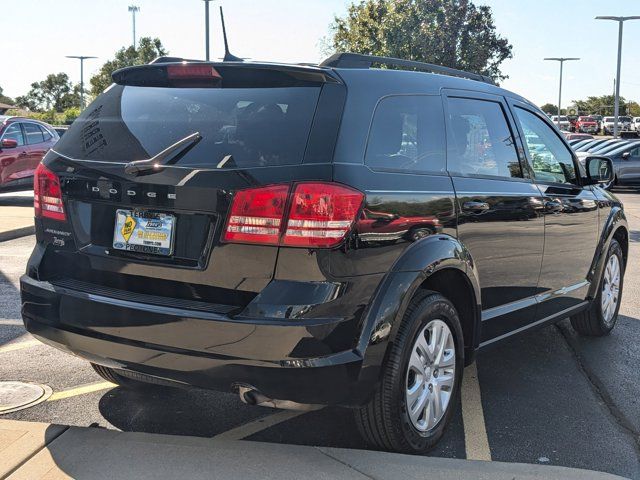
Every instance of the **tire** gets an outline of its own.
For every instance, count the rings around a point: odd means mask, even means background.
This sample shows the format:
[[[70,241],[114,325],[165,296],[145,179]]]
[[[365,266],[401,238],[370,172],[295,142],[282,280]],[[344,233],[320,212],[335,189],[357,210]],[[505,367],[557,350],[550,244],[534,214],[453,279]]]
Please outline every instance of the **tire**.
[[[423,453],[434,447],[442,436],[453,414],[459,395],[464,363],[463,335],[457,311],[451,302],[437,292],[421,291],[412,301],[408,307],[386,359],[377,391],[369,403],[355,411],[356,423],[361,434],[369,444],[383,450],[414,454]],[[420,365],[429,372],[416,376],[414,369],[416,356],[420,348],[417,343],[420,337],[428,348],[434,334],[438,339],[438,327],[440,332],[449,332],[448,341],[438,367]],[[428,399],[443,398],[433,396],[433,391],[449,393],[447,402],[442,404],[440,418],[431,420],[426,408],[437,410]],[[414,385],[417,393],[413,405],[425,404],[424,408],[413,409],[422,412],[415,421],[411,419],[408,409],[409,385]],[[430,326],[435,333],[429,335]],[[453,373],[450,365],[453,359]],[[427,428],[418,428],[417,424]],[[444,382],[452,385],[447,387]],[[446,331],[441,325],[446,325]]]
[[[105,380],[127,389],[139,391],[153,389],[159,387],[164,387],[171,386],[164,383],[160,380],[153,377],[149,377],[133,372],[127,372],[125,376],[119,373],[117,369],[112,368],[97,364],[91,363],[91,365],[95,372]]]
[[[598,286],[598,292],[588,309],[575,315],[570,318],[571,324],[575,331],[584,336],[603,336],[609,334],[616,324],[621,301],[623,288],[624,268],[623,254],[619,243],[614,238],[610,244],[604,266]],[[612,291],[610,286],[606,287],[612,283],[608,278],[608,272],[610,268],[610,262],[617,263],[612,257],[617,258],[618,274],[618,284],[617,293],[612,294],[615,304],[608,309],[604,307],[607,301],[603,302],[603,296]]]

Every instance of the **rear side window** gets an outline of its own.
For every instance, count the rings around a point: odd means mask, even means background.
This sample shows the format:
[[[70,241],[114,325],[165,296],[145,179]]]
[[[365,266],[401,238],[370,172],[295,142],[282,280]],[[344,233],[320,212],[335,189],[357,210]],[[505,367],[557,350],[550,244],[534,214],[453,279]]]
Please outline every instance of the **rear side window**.
[[[445,140],[443,120],[442,100],[440,96],[392,96],[383,98],[377,106],[371,126],[364,163],[374,169],[416,172],[443,172],[445,168]]]
[[[169,88],[114,85],[94,101],[58,142],[55,151],[73,158],[114,162],[124,162],[149,158],[192,133],[199,132],[203,139],[178,159],[178,166],[199,166],[215,168],[226,158],[223,169],[297,164],[302,162],[321,88],[317,86],[260,88]]]
[[[43,133],[38,124],[30,123],[23,123],[23,125],[26,137],[27,144],[35,144],[44,142],[44,138]]]
[[[24,137],[19,123],[12,123],[7,127],[2,136],[2,139],[11,139],[16,141],[19,147],[25,144]]]
[[[50,140],[53,136],[47,129],[40,125],[39,127],[43,133],[44,139],[45,142]]]
[[[522,177],[522,171],[515,145],[514,138],[509,126],[502,106],[498,102],[464,98],[450,98],[448,104],[448,168],[450,172],[466,175],[473,175],[518,178]]]

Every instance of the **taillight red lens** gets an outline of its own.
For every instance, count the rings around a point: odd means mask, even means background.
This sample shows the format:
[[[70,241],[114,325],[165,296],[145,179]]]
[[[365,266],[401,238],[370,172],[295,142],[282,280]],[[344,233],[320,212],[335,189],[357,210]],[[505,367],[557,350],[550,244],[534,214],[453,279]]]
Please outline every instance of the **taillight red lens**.
[[[338,184],[309,182],[296,184],[290,193],[290,185],[277,185],[238,191],[234,198],[223,238],[227,242],[325,248],[337,246],[349,232],[356,218],[364,197],[361,192]],[[284,214],[289,199],[288,215]]]
[[[238,191],[235,195],[224,236],[224,240],[228,242],[269,244],[278,245],[283,217],[289,189],[288,185],[275,185],[271,186]]]
[[[361,192],[337,184],[323,183],[301,183],[296,185],[292,195],[290,210],[286,229],[282,239],[282,244],[292,246],[325,247],[331,247],[340,243],[350,230],[362,203],[363,196]]]
[[[62,194],[59,177],[42,164],[39,164],[34,174],[34,202],[35,216],[49,218],[61,221],[66,221],[66,216],[63,205]]]

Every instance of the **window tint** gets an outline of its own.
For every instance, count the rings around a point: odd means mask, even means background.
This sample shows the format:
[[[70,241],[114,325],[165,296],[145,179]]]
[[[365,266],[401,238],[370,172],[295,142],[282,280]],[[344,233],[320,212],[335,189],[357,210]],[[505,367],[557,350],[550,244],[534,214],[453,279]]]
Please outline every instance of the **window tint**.
[[[483,175],[503,177],[522,177],[522,172],[514,142],[513,136],[509,127],[503,110],[500,103],[473,99],[449,98],[448,136],[448,167],[451,172],[472,175]]]
[[[55,150],[73,158],[120,162],[152,157],[172,144],[198,131],[203,139],[177,159],[177,165],[216,167],[225,157],[224,169],[286,165],[302,163],[321,88],[315,86],[258,88],[176,88],[127,86],[115,85],[102,94],[87,108],[62,137]]]
[[[552,128],[536,115],[524,109],[516,108],[517,115],[525,137],[525,142],[537,180],[545,182],[570,183],[576,183],[576,174],[571,152],[558,137]]]
[[[11,139],[17,141],[18,145],[21,146],[25,144],[24,137],[19,123],[11,123],[6,129],[2,136],[2,139]]]
[[[43,134],[43,138],[45,142],[50,140],[53,137],[51,133],[44,127],[40,125],[39,127],[41,130]]]
[[[442,102],[441,96],[393,96],[382,99],[376,109],[367,145],[365,163],[372,168],[424,172],[442,172],[445,168],[444,136]]]
[[[25,132],[27,144],[33,144],[40,143],[44,142],[43,132],[37,124],[29,123],[24,123],[23,125]]]

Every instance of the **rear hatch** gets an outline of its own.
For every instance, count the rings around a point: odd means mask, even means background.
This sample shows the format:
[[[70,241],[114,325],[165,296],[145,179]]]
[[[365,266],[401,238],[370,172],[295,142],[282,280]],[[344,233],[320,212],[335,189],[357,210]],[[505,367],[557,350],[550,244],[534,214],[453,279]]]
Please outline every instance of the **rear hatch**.
[[[44,166],[60,178],[64,210],[63,218],[45,216],[39,219],[38,238],[48,244],[47,255],[39,271],[40,278],[85,289],[93,285],[142,294],[230,304],[239,310],[269,283],[274,273],[278,246],[225,242],[222,234],[234,195],[239,190],[303,180],[331,180],[331,161],[345,94],[343,85],[330,71],[317,68],[260,64],[181,63],[149,65],[124,69],[113,75],[116,81],[87,108],[45,158]]]

